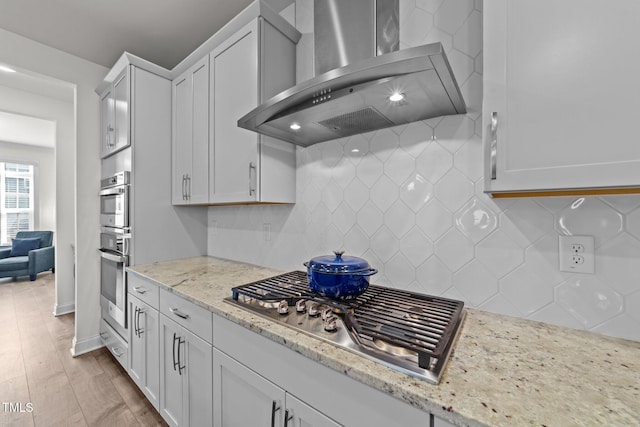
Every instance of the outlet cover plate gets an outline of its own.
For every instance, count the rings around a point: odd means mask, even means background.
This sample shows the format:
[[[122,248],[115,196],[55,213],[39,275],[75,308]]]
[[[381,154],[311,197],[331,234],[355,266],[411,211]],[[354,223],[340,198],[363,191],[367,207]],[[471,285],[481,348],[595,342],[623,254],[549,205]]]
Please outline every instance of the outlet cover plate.
[[[579,273],[593,274],[595,270],[595,244],[593,236],[575,235],[559,235],[559,265],[560,271]]]

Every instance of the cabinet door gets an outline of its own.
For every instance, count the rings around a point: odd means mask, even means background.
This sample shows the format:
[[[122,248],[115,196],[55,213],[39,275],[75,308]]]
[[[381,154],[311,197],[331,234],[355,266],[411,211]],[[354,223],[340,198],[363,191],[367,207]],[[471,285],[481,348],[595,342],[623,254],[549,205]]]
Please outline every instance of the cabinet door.
[[[191,119],[192,111],[191,106],[192,76],[189,70],[175,79],[172,84],[173,128],[172,151],[172,204],[187,204],[187,180],[192,168],[192,136]]]
[[[257,427],[263,426],[268,427],[283,425],[283,412],[285,400],[285,392],[280,388],[223,353],[214,348],[213,360],[214,396],[214,427],[244,427],[248,426]]]
[[[640,58],[630,53],[640,51],[640,34],[636,20],[640,13],[640,3],[635,0],[623,0],[605,3],[597,0],[535,1],[492,0],[484,4],[484,71],[483,113],[485,148],[485,190],[491,192],[640,186],[640,145],[635,142],[638,109],[635,94],[640,93]],[[497,167],[492,180],[492,157]],[[491,117],[498,121],[492,132]],[[491,155],[493,142],[496,156]]]
[[[193,204],[207,203],[209,195],[209,56],[207,55],[192,68],[192,151],[192,169],[188,181],[188,188],[189,202]]]
[[[129,323],[130,327],[129,356],[129,374],[156,409],[158,408],[159,378],[159,315],[157,311],[135,297],[129,294]]]
[[[130,99],[129,95],[130,91],[129,67],[126,67],[122,74],[115,80],[113,85],[114,101],[114,118],[115,136],[114,144],[111,151],[112,153],[122,149],[128,146],[130,141],[129,136],[129,106]]]
[[[161,315],[160,320],[160,404],[159,412],[167,423],[173,426],[180,426],[184,425],[186,402],[185,396],[187,396],[186,387],[186,383],[183,378],[184,365],[179,362],[184,357],[183,352],[178,356],[178,349],[182,352],[183,348],[181,345],[184,341],[184,337],[182,334],[182,328],[174,322]]]
[[[212,374],[212,346],[192,333],[183,328],[183,333],[184,338],[180,352],[180,363],[183,363],[184,367],[182,371],[183,381],[186,381],[185,420],[183,425],[196,426],[211,426],[213,417],[212,408],[213,397]]]
[[[287,426],[294,427],[339,427],[340,425],[331,419],[295,397],[287,393],[286,398],[286,408],[285,417],[287,417]]]
[[[259,138],[257,134],[237,126],[237,120],[258,105],[258,20],[255,20],[219,46],[212,52],[210,61],[211,67],[212,109],[212,146],[210,163],[213,167],[212,179],[210,183],[210,201],[216,203],[255,201],[258,197],[258,146]]]
[[[114,113],[114,103],[112,86],[110,87],[101,95],[101,144],[100,148],[101,158],[106,157],[110,152],[112,146],[115,142]]]

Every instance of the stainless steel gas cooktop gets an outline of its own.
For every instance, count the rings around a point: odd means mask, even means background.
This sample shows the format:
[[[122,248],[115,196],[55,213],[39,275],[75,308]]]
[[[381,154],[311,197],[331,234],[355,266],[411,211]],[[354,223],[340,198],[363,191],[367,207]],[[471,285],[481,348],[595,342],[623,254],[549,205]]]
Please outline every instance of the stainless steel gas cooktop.
[[[309,290],[307,272],[294,271],[234,288],[231,297],[225,298],[226,302],[234,304],[267,318],[318,338],[412,376],[434,384],[439,383],[464,316],[464,302],[373,285],[357,298],[347,301],[336,301],[319,296]]]

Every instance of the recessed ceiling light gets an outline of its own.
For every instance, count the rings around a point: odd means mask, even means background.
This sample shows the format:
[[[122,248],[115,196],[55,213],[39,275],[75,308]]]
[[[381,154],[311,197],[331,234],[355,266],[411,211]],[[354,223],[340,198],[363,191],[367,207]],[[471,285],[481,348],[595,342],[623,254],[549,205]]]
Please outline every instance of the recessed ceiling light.
[[[0,71],[3,71],[9,73],[14,73],[17,71],[11,68],[6,66],[0,65]]]
[[[300,125],[296,123],[292,123],[290,126],[291,129],[294,130],[298,130],[302,127]]]
[[[404,94],[400,93],[393,93],[389,98],[390,101],[395,102],[402,101],[400,100],[404,99]]]

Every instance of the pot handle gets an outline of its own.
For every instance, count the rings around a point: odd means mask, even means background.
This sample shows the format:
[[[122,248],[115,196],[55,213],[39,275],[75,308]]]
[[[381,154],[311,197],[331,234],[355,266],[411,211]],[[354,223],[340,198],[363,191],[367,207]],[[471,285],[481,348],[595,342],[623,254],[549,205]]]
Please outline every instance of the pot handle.
[[[347,274],[350,274],[360,276],[368,276],[376,274],[378,271],[378,270],[374,268],[370,268],[366,270],[349,273]]]
[[[310,262],[306,261],[302,264],[306,267],[309,268],[309,263]]]

